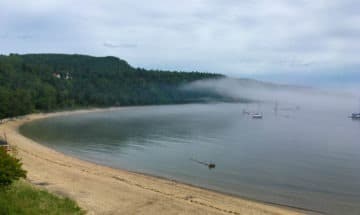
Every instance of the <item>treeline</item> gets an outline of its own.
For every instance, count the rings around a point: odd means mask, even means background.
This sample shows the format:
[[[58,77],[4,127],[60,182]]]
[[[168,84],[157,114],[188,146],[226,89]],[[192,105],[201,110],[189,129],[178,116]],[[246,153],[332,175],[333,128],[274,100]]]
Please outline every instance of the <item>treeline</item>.
[[[33,54],[23,55],[11,54],[8,56],[0,54],[0,118],[12,117],[38,111],[48,111],[71,108],[90,107],[122,106],[133,105],[164,104],[199,102],[206,100],[221,100],[226,99],[217,94],[201,91],[182,91],[181,86],[196,80],[221,78],[223,75],[194,72],[175,72],[143,69],[131,67],[127,62],[114,57],[95,57],[80,55],[48,54]]]

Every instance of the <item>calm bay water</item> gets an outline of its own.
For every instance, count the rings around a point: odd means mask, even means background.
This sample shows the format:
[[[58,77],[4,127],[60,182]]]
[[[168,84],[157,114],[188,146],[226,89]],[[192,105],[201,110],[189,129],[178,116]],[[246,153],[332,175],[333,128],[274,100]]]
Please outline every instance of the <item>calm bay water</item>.
[[[209,104],[207,105],[184,105],[133,107],[114,111],[82,114],[52,118],[26,124],[19,129],[23,134],[45,145],[70,155],[108,166],[156,175],[253,199],[309,209],[331,214],[360,214],[360,121],[353,121],[346,117],[351,110],[341,109],[326,110],[304,107],[297,111],[280,111],[278,115],[274,114],[271,106],[262,106],[261,109],[264,113],[264,120],[255,120],[242,113],[244,105],[234,104]],[[211,161],[216,163],[216,168],[211,170],[205,166],[192,161],[191,158],[207,162]]]

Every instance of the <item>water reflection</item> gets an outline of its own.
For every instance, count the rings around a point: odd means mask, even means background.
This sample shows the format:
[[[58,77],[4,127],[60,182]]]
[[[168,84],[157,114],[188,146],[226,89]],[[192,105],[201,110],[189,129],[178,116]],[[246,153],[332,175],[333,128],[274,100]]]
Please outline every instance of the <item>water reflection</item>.
[[[349,120],[344,112],[337,110],[320,110],[303,108],[296,112],[285,112],[291,117],[282,117],[281,113],[274,114],[272,106],[263,105],[264,120],[254,120],[242,113],[246,106],[233,104],[212,104],[210,105],[182,105],[127,108],[118,111],[86,114],[37,121],[23,126],[21,130],[24,134],[51,147],[78,157],[111,166],[158,175],[205,187],[265,201],[306,208],[333,214],[358,214],[360,210],[360,165],[360,147],[358,143],[359,123]],[[216,162],[216,168],[210,171],[206,168],[191,161],[191,157],[201,161]]]

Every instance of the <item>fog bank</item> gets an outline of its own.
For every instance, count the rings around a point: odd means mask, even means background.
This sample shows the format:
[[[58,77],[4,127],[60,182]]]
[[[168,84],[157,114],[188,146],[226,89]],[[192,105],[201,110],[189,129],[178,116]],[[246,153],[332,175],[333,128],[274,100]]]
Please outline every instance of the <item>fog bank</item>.
[[[359,107],[359,89],[342,87],[344,88],[326,88],[328,89],[288,85],[281,85],[258,81],[250,79],[244,79],[222,78],[224,79],[196,81],[183,87],[185,90],[208,91],[216,93],[236,100],[245,99],[260,103],[277,103],[281,105],[300,106],[304,107],[342,109],[351,110],[353,108],[355,112]]]

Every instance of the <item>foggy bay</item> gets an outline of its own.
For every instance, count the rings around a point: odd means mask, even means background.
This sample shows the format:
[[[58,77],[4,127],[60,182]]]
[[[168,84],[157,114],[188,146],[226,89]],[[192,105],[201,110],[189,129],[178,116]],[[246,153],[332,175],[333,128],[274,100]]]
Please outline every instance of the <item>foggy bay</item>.
[[[360,122],[349,119],[347,115],[351,112],[350,108],[321,108],[301,106],[297,111],[293,106],[285,106],[275,114],[272,105],[218,104],[193,104],[189,105],[170,105],[162,106],[130,107],[117,110],[57,117],[28,123],[21,127],[20,131],[26,136],[63,153],[103,165],[164,177],[206,188],[257,200],[313,210],[333,214],[358,214],[360,210],[360,151],[359,136]],[[264,112],[264,119],[253,119],[248,115],[244,114],[243,110]],[[216,168],[210,170],[205,166],[192,160],[216,163]]]

